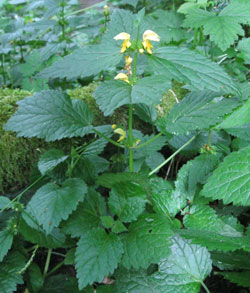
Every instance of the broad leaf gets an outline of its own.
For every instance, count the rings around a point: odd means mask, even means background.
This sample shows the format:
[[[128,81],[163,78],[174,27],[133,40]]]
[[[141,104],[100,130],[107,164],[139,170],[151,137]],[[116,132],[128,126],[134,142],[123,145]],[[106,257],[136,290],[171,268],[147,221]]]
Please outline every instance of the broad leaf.
[[[250,64],[250,38],[243,38],[243,39],[239,41],[237,48],[241,53],[240,56],[244,58],[246,64]]]
[[[220,272],[219,274],[223,276],[223,277],[231,282],[243,287],[250,288],[250,281],[249,277],[250,275],[250,271],[245,271],[241,272]]]
[[[3,259],[8,252],[12,245],[13,239],[13,233],[10,231],[6,229],[2,231],[0,231],[0,261],[1,263]]]
[[[0,265],[0,284],[1,292],[4,293],[8,293],[16,291],[16,286],[19,284],[23,284],[22,276],[19,272],[25,265],[25,257],[18,252],[11,252],[6,258]]]
[[[212,176],[209,178],[202,191],[202,195],[214,199],[221,199],[226,205],[232,202],[236,205],[240,205],[245,206],[250,205],[250,146],[244,148],[237,152],[234,152],[227,156],[225,159],[214,172]]]
[[[152,76],[150,77],[146,77],[138,80],[136,84],[132,86],[127,83],[123,81],[111,80],[100,84],[96,90],[94,94],[96,101],[100,108],[104,113],[105,116],[112,114],[115,109],[123,105],[129,104],[131,99],[133,104],[138,104],[143,103],[150,106],[155,104],[159,104],[161,100],[162,96],[171,86],[171,82],[163,76]]]
[[[38,164],[38,168],[42,175],[45,175],[48,171],[52,171],[51,170],[62,162],[63,162],[69,157],[63,153],[63,151],[55,149],[50,149],[50,150],[44,153],[40,158]]]
[[[136,269],[142,268],[146,268],[152,263],[156,263],[162,258],[166,258],[170,254],[171,238],[173,234],[171,228],[172,226],[170,220],[165,216],[153,214],[143,214],[137,221],[132,223],[129,227],[129,230],[127,234],[124,234],[123,240],[125,253],[122,260],[122,264],[129,270],[132,266]]]
[[[137,219],[137,218],[144,210],[146,205],[147,199],[147,195],[144,189],[140,185],[130,182],[126,182],[122,184],[117,184],[112,187],[108,201],[109,207],[112,213],[118,216],[119,220],[123,222],[131,222]]]
[[[127,270],[121,267],[115,273],[115,281],[114,292],[120,292],[139,293],[143,293],[141,292],[148,293],[160,293],[160,290],[157,290],[151,279],[149,277],[146,270],[141,270],[137,271],[133,270]]]
[[[51,233],[54,227],[58,226],[62,219],[66,220],[72,211],[76,209],[79,202],[84,200],[84,197],[87,191],[87,186],[82,180],[78,179],[68,179],[63,183],[61,187],[53,183],[49,183],[40,188],[35,194],[30,201],[27,206],[27,212],[31,214],[37,221],[41,225],[42,225],[47,234]]]
[[[178,232],[182,237],[193,240],[192,241],[192,243],[201,245],[202,246],[206,247],[210,250],[229,251],[234,251],[238,249],[243,249],[247,251],[250,251],[250,237],[240,236],[242,237],[232,237],[232,235],[224,235],[217,233],[217,231],[200,230],[200,229],[196,230],[192,229],[183,229],[178,231]]]
[[[18,136],[43,138],[49,141],[57,140],[66,137],[83,136],[91,131],[91,124],[93,117],[87,105],[83,102],[79,100],[72,100],[59,91],[50,90],[36,93],[31,97],[26,98],[19,102],[19,106],[18,110],[9,120],[5,126],[5,130],[17,131]]]
[[[87,232],[93,228],[99,227],[101,223],[100,219],[100,215],[103,216],[106,214],[106,204],[103,197],[99,193],[90,188],[85,198],[84,202],[79,204],[76,211],[73,212],[65,222],[62,222],[62,231],[67,234],[69,234],[73,237],[77,237],[84,236]]]
[[[45,232],[34,218],[33,216],[24,211],[22,214],[22,218],[20,221],[19,230],[22,235],[26,241],[28,241],[34,244],[38,244],[40,248],[41,247],[50,248],[52,249],[62,247],[65,245],[66,236],[57,228],[54,228],[51,233],[52,234],[47,235],[46,232]]]
[[[189,94],[179,103],[175,104],[170,113],[156,122],[158,127],[162,132],[183,135],[193,130],[208,129],[210,126],[215,125],[221,121],[223,116],[231,112],[234,108],[238,106],[238,101],[236,100],[224,98],[219,98],[220,94],[213,92],[205,91],[203,92],[193,92]]]
[[[2,209],[10,203],[10,201],[7,197],[3,196],[0,196],[0,209]],[[9,208],[11,206],[10,204]]]
[[[239,90],[233,81],[219,65],[210,61],[210,60],[184,47],[176,47],[173,46],[169,47],[163,47],[154,50],[154,54],[148,56],[149,62],[154,73],[157,74],[164,75],[169,80],[174,79],[181,82],[185,82],[190,87],[195,90],[202,90],[206,89],[219,92],[223,91],[235,93],[239,93]]]
[[[58,275],[54,275],[49,277],[50,278],[46,278],[45,282],[41,290],[39,290],[39,293],[52,293],[71,292],[79,292],[78,287],[77,280],[74,278],[67,275],[59,274]]]
[[[79,240],[76,252],[76,264],[77,276],[79,284],[79,289],[81,290],[89,284],[93,284],[95,282],[102,282],[104,278],[113,273],[119,262],[121,258],[123,251],[122,243],[121,242],[117,235],[111,233],[107,234],[104,230],[100,228],[96,228],[91,230],[83,236]]]
[[[190,241],[183,239],[179,237],[173,237],[172,241],[173,243],[171,247],[171,255],[167,258],[160,261],[159,266],[159,271],[153,275],[157,288],[161,288],[163,291],[161,292],[171,292],[170,289],[174,289],[175,287],[182,286],[187,284],[200,283],[209,275],[212,269],[212,262],[210,258],[210,255],[206,248],[191,244]],[[194,287],[192,292],[198,292],[197,287],[193,285]],[[187,292],[184,289],[183,292]]]

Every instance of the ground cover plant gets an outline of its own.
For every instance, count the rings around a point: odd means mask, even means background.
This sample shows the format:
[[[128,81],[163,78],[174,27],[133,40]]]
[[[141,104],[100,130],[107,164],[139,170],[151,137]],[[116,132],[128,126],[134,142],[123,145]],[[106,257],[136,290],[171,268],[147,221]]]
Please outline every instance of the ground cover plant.
[[[218,1],[195,0],[181,1],[140,1],[104,1],[92,7],[81,8],[76,1],[2,1],[2,43],[1,47],[2,65],[2,87],[26,89],[33,92],[18,101],[14,113],[3,127],[6,133],[14,133],[25,140],[35,138],[54,146],[41,153],[29,184],[15,194],[10,193],[0,196],[0,292],[181,292],[249,292],[250,260],[250,156],[249,43],[250,3],[246,0]],[[86,85],[93,90],[86,100],[80,98],[81,87]]]

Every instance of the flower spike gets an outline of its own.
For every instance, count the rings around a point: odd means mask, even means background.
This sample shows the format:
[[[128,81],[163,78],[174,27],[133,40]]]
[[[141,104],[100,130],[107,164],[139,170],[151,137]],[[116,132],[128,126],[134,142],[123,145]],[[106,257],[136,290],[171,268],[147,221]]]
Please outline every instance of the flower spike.
[[[116,141],[119,142],[125,139],[126,137],[126,133],[122,128],[118,128],[114,130],[114,133],[120,134],[121,135],[119,139]]]
[[[128,76],[124,73],[120,73],[118,74],[113,78],[116,80],[121,80],[126,82],[129,83],[129,81]]]

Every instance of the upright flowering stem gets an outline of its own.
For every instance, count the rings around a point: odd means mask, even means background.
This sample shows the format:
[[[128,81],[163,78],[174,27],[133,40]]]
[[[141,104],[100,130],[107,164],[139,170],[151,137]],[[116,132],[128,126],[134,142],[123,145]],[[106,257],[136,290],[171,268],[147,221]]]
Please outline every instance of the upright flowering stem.
[[[130,96],[129,113],[128,133],[129,149],[129,171],[132,172],[133,172],[133,148],[132,150],[133,144],[133,137],[132,133],[133,125],[133,111],[132,96]],[[132,82],[134,83],[136,79],[136,70],[138,54],[137,50],[135,51],[133,67],[132,72]],[[138,26],[136,42],[137,43],[139,39],[139,34],[140,30],[139,26]]]

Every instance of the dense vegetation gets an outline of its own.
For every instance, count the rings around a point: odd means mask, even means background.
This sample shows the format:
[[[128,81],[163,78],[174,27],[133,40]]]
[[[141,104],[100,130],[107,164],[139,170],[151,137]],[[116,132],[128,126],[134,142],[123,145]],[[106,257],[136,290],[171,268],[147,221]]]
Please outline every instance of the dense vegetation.
[[[249,80],[250,46],[249,30],[250,18],[250,2],[246,0],[217,1],[201,0],[172,1],[160,0],[135,0],[105,1],[83,9],[78,1],[50,0],[0,0],[1,57],[0,96],[0,194],[0,292],[96,292],[100,293],[173,292],[185,293],[212,292],[249,292],[250,284],[250,117]]]

